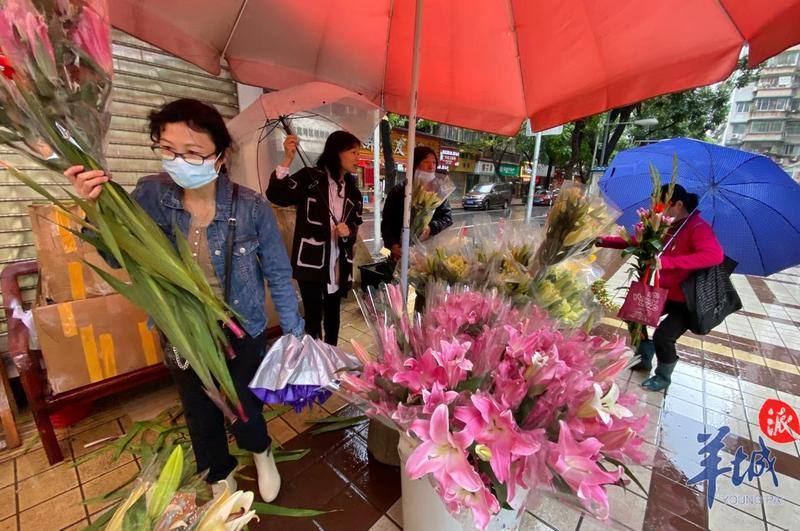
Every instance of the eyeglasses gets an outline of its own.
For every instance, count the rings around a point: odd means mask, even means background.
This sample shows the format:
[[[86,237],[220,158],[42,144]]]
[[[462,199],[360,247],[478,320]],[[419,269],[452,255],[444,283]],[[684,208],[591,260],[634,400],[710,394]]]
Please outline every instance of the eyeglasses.
[[[198,166],[203,164],[208,160],[215,160],[220,156],[214,153],[204,156],[192,153],[177,153],[166,147],[155,144],[150,147],[151,149],[161,160],[168,161],[174,160],[179,157],[189,164]]]

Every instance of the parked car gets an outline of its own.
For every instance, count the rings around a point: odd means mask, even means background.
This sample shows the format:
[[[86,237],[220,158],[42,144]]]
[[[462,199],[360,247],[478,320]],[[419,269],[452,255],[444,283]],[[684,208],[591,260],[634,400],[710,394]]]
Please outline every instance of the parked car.
[[[490,208],[501,207],[506,209],[510,206],[513,195],[513,187],[507,183],[489,183],[475,185],[465,196],[462,203],[464,209],[478,209],[489,210]]]
[[[543,193],[536,194],[533,198],[532,204],[536,206],[550,206],[554,203],[555,195],[551,192],[545,192]]]

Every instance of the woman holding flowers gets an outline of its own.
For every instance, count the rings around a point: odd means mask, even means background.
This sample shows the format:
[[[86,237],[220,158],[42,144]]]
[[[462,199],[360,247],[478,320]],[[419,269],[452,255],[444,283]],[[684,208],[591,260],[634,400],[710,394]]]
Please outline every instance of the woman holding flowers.
[[[346,297],[352,285],[353,259],[358,227],[362,222],[362,206],[361,195],[353,174],[357,172],[358,152],[362,143],[353,135],[345,131],[336,131],[329,136],[315,168],[306,167],[289,176],[289,168],[295,157],[299,140],[295,135],[288,135],[284,142],[284,160],[272,174],[266,196],[272,203],[282,206],[296,206],[296,218],[292,256],[294,277],[298,282],[305,312],[306,332],[314,338],[321,338],[324,325],[325,342],[335,346],[338,342],[341,298]]]
[[[185,235],[197,264],[216,293],[234,310],[245,333],[241,338],[229,334],[235,356],[226,362],[246,414],[228,426],[240,448],[253,452],[261,497],[269,503],[278,495],[280,479],[271,451],[271,443],[262,411],[263,403],[247,388],[262,359],[267,340],[264,278],[268,282],[272,299],[278,312],[283,333],[303,336],[303,322],[292,285],[289,262],[271,207],[257,192],[232,183],[227,174],[224,163],[232,142],[222,117],[214,108],[195,100],[181,98],[150,114],[150,134],[153,141],[152,150],[162,161],[164,172],[139,180],[132,196],[176,245],[176,228]],[[238,462],[229,452],[223,413],[205,392],[197,375],[175,348],[167,345],[165,358],[182,402],[199,472],[208,471],[207,480],[216,494],[224,490],[224,479],[235,492],[233,474]],[[87,171],[81,166],[74,166],[64,172],[80,197],[96,200],[109,178],[103,171]]]
[[[384,246],[391,251],[393,261],[399,261],[402,255],[402,244],[401,239],[404,203],[405,180],[391,189],[387,194],[382,215],[381,230]],[[438,159],[434,150],[426,146],[417,146],[414,151],[414,164],[413,173],[415,181],[428,181],[433,180],[438,163]],[[419,236],[419,240],[423,241],[441,232],[453,224],[452,210],[446,198],[439,207],[435,209],[431,220]]]
[[[660,285],[668,291],[664,312],[666,316],[655,330],[652,340],[644,339],[637,350],[642,360],[631,369],[649,372],[652,368],[652,357],[656,356],[658,363],[654,375],[641,384],[647,389],[658,392],[671,384],[671,375],[678,361],[675,342],[689,329],[690,316],[681,285],[694,271],[707,268],[721,264],[724,258],[722,249],[711,227],[699,216],[697,195],[689,193],[680,185],[675,184],[669,203],[664,203],[669,193],[669,185],[664,185],[661,190],[661,204],[653,208],[661,210],[672,222],[664,241],[667,246],[661,255],[656,257],[651,265],[660,275]],[[600,246],[621,249],[627,249],[632,243],[620,237],[604,237],[597,242]]]

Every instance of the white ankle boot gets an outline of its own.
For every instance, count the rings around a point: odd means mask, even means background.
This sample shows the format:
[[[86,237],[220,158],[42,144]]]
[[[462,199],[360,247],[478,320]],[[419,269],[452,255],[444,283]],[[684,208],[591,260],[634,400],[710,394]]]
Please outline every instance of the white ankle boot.
[[[234,477],[235,469],[224,479],[218,482],[211,485],[212,494],[214,499],[219,498],[224,492],[227,486],[229,492],[232,493],[236,492],[238,490],[238,486],[236,481]]]
[[[257,475],[260,495],[263,501],[267,503],[272,502],[277,496],[279,492],[281,484],[281,478],[276,466],[273,454],[271,448],[261,453],[253,454],[254,463],[257,470]]]

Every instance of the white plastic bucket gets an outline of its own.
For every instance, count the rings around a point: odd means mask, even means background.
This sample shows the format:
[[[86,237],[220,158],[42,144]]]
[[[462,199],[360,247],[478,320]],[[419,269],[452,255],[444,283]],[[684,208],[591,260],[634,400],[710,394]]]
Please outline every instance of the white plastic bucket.
[[[405,471],[405,464],[414,447],[413,443],[407,436],[401,435],[398,450],[401,461],[401,476],[403,519],[403,531],[454,531],[471,530],[475,528],[471,513],[454,516],[450,514],[431,484],[427,476],[417,480],[412,480]],[[514,510],[508,510],[502,509],[499,513],[493,516],[486,531],[513,531],[518,529],[524,513],[524,509]],[[515,500],[522,502],[527,496],[528,492],[520,490]]]

